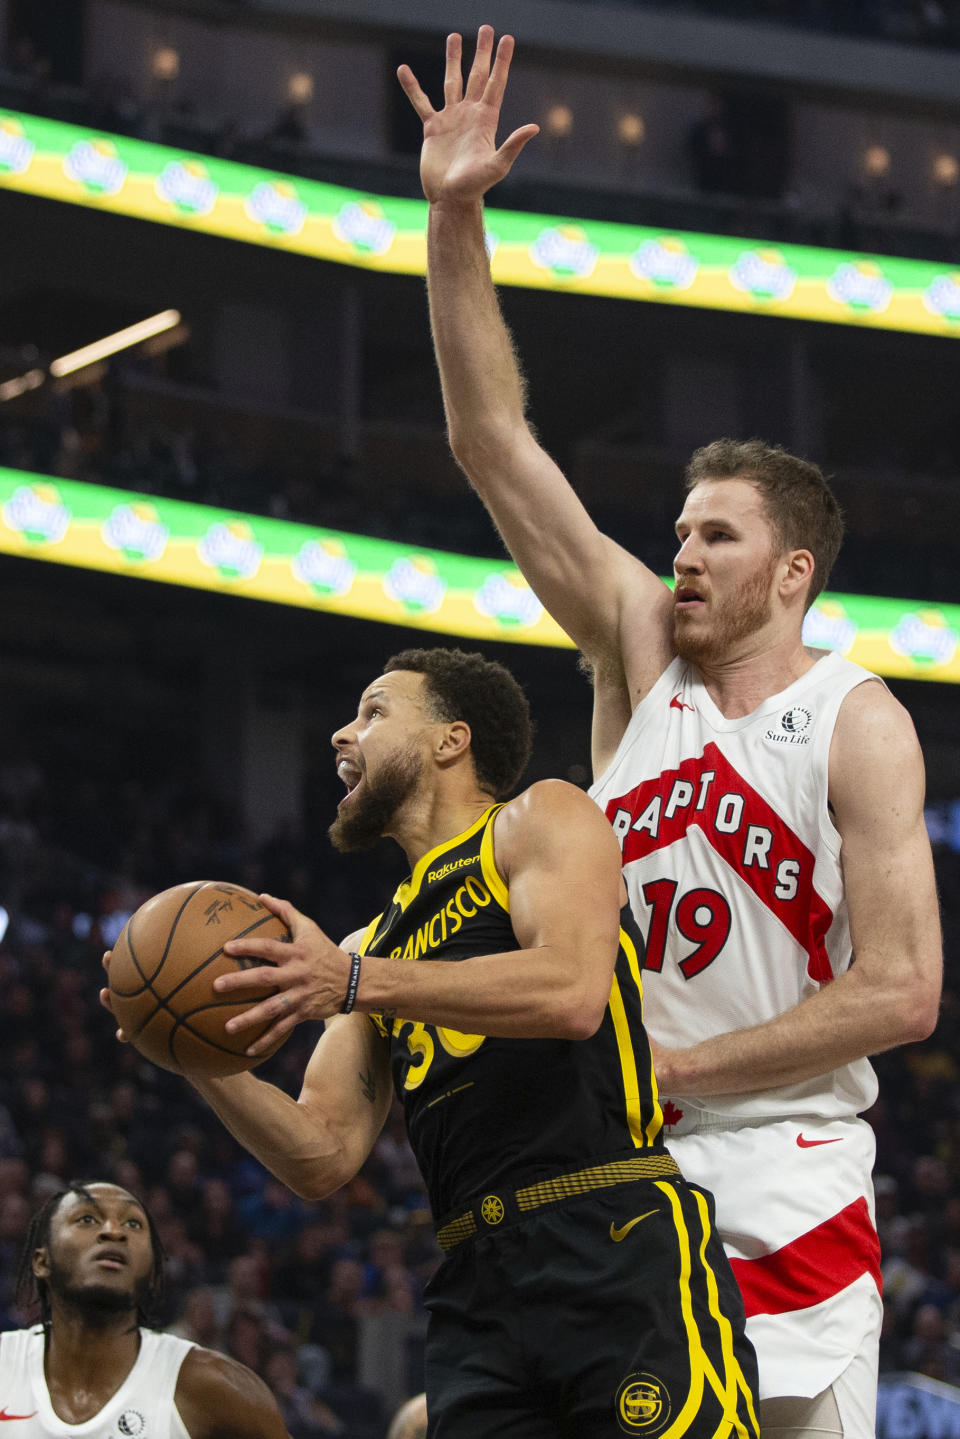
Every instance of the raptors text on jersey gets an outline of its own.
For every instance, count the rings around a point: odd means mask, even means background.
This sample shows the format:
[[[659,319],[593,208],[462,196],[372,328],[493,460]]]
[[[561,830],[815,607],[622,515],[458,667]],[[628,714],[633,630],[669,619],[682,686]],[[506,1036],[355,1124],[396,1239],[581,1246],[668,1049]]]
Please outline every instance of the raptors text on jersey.
[[[840,839],[828,812],[828,764],[830,743],[841,702],[853,687],[875,677],[833,653],[817,661],[806,674],[746,716],[728,720],[715,706],[695,669],[676,658],[635,711],[613,762],[590,791],[612,824],[620,844],[631,905],[647,944],[644,965],[645,1020],[652,1037],[669,1046],[686,1047],[718,1034],[763,1023],[791,1007],[848,968],[852,958],[840,860]],[[872,1103],[876,1085],[868,1061],[860,1061],[819,1079],[762,1093],[731,1096],[674,1096],[680,1109],[746,1118],[803,1113],[831,1118],[855,1113]]]

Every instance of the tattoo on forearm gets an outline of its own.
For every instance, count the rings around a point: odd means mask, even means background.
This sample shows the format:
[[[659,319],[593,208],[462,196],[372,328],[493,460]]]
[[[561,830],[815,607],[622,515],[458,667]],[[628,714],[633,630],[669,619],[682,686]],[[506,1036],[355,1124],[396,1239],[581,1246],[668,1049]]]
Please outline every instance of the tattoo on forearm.
[[[364,1095],[371,1104],[375,1102],[376,1096],[376,1081],[373,1071],[368,1069],[367,1073],[360,1073],[358,1076],[361,1082],[361,1088]]]

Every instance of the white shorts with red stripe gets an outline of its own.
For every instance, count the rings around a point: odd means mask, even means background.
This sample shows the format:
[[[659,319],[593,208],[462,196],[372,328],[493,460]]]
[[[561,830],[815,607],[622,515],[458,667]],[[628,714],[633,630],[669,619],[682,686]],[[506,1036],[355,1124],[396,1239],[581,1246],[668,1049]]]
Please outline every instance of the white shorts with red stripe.
[[[744,1297],[748,1334],[757,1350],[761,1399],[790,1395],[813,1396],[828,1388],[857,1353],[871,1360],[874,1376],[882,1315],[879,1241],[875,1230],[872,1179],[875,1143],[871,1127],[862,1119],[804,1120],[724,1128],[705,1127],[666,1139],[686,1178],[711,1190],[716,1198],[717,1226]]]

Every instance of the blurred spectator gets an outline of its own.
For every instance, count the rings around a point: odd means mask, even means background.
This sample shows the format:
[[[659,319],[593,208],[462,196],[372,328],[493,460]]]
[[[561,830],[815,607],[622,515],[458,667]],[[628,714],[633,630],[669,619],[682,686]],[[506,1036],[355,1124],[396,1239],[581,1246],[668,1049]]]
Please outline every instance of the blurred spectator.
[[[277,1398],[292,1439],[318,1439],[322,1436],[345,1435],[347,1424],[337,1416],[329,1406],[318,1399],[306,1388],[297,1382],[297,1366],[295,1353],[288,1348],[277,1348],[268,1357],[264,1366],[263,1375]]]
[[[362,1311],[361,1296],[364,1284],[364,1269],[357,1261],[339,1258],[332,1267],[329,1287],[316,1303],[311,1338],[325,1349],[330,1357],[332,1378],[340,1382],[356,1373],[359,1317]]]
[[[244,1227],[250,1235],[266,1240],[272,1245],[277,1244],[294,1236],[304,1224],[305,1213],[303,1204],[285,1185],[270,1177],[261,1190],[242,1199],[238,1207]]]
[[[225,1352],[255,1372],[262,1375],[270,1345],[270,1339],[262,1316],[251,1308],[239,1307],[233,1310],[227,1323],[225,1334]]]
[[[199,1204],[187,1218],[187,1232],[192,1239],[203,1247],[209,1277],[218,1282],[225,1280],[228,1264],[243,1251],[247,1242],[247,1231],[236,1214],[229,1187],[223,1179],[209,1178],[202,1182]]]
[[[190,1222],[199,1210],[202,1192],[198,1174],[198,1164],[196,1154],[190,1148],[179,1148],[170,1157],[165,1178],[167,1192],[172,1210],[186,1223]]]
[[[911,1335],[903,1347],[903,1363],[907,1369],[949,1383],[956,1383],[960,1378],[960,1350],[949,1341],[943,1312],[935,1304],[921,1304],[914,1313]]]
[[[727,113],[727,106],[722,97],[715,96],[706,115],[694,123],[688,134],[687,145],[691,160],[694,182],[698,190],[706,194],[722,193],[731,194],[736,191],[738,175],[741,169],[741,157],[738,151],[736,138]]]
[[[411,1277],[405,1266],[402,1240],[399,1234],[390,1229],[381,1229],[374,1232],[369,1241],[369,1257],[363,1269],[363,1283],[360,1296],[361,1306],[366,1313],[387,1310],[411,1314],[415,1306],[415,1294]]]
[[[200,1286],[187,1291],[179,1317],[168,1327],[168,1331],[201,1346],[221,1351],[225,1348],[225,1336],[218,1320],[215,1293],[210,1287]]]

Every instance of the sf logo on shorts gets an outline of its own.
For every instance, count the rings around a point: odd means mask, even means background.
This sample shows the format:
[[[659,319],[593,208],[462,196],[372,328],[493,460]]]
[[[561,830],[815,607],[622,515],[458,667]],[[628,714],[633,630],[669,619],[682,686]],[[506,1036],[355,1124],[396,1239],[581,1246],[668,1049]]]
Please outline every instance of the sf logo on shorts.
[[[619,1426],[626,1434],[653,1436],[662,1431],[669,1421],[671,1409],[669,1395],[663,1383],[650,1373],[635,1373],[629,1375],[621,1384],[616,1397],[616,1413]]]

